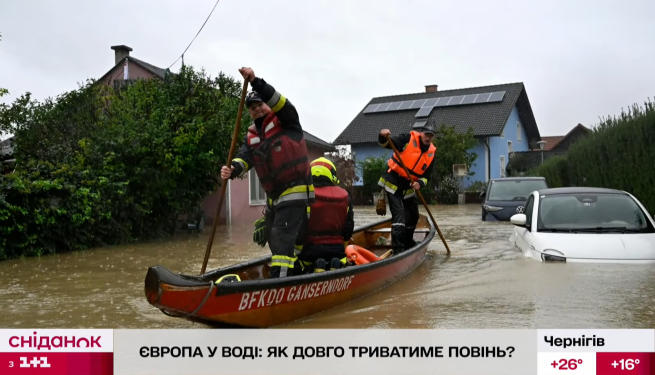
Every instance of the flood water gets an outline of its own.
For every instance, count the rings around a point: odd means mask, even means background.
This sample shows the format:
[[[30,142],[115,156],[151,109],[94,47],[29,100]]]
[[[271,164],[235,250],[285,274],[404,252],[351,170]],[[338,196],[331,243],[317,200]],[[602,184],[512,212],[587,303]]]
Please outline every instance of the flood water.
[[[526,258],[507,241],[512,229],[510,223],[485,223],[480,220],[480,205],[472,205],[432,206],[431,210],[452,251],[448,257],[438,233],[430,246],[426,260],[409,276],[397,283],[364,298],[291,324],[284,328],[652,328],[655,323],[655,265],[544,264]],[[147,303],[143,289],[143,282],[148,266],[160,264],[176,272],[198,274],[201,268],[210,229],[206,228],[204,234],[183,234],[174,239],[159,242],[0,262],[0,328],[204,328],[208,326],[169,317]],[[240,227],[218,227],[207,269],[229,265],[267,254],[269,250],[252,244],[252,225]],[[380,219],[373,206],[356,208],[356,225]]]

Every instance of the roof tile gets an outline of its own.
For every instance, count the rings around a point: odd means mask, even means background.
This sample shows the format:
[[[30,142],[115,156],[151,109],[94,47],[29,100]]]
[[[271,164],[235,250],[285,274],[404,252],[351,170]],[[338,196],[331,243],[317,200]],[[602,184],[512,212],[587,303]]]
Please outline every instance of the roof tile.
[[[411,110],[363,114],[364,109],[371,104],[399,101],[422,99],[502,91],[507,91],[501,102],[443,107],[437,107],[433,109],[428,118],[432,121],[436,120],[438,125],[454,126],[457,132],[464,132],[471,126],[476,136],[491,136],[500,134],[513,108],[517,105],[529,139],[533,141],[539,140],[539,134],[523,83],[515,83],[459,89],[380,97],[374,98],[368,102],[340,135],[335,140],[332,144],[347,144],[377,142],[377,135],[380,130],[385,128],[396,134],[409,131],[415,122],[416,109]]]

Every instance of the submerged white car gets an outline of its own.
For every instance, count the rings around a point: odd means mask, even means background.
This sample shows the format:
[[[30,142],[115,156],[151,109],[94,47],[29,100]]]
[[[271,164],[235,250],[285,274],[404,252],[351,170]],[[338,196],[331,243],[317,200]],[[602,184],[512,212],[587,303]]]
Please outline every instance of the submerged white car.
[[[532,192],[526,203],[524,213],[513,215],[510,220],[515,229],[508,240],[521,250],[525,256],[541,261],[604,263],[655,263],[655,222],[643,205],[632,195],[624,191],[609,189],[580,187],[544,189]]]

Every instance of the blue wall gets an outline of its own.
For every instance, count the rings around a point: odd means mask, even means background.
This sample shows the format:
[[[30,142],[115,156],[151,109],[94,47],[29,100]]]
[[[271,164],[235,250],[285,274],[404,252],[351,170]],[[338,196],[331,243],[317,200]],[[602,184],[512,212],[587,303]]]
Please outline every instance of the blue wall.
[[[512,145],[512,149],[514,152],[521,151],[529,151],[529,146],[526,134],[522,124],[520,128],[520,137],[521,141],[518,140],[517,125],[520,121],[516,106],[512,111],[506,123],[502,136],[498,136],[490,137],[489,142],[491,150],[490,160],[491,168],[491,174],[490,178],[497,178],[501,177],[500,169],[501,167],[501,162],[500,157],[504,155],[504,163],[506,167],[509,160],[508,141],[511,141]]]
[[[485,138],[478,138],[478,145],[467,151],[470,153],[476,153],[477,157],[472,166],[469,167],[469,171],[474,173],[474,175],[466,177],[463,182],[463,188],[468,188],[472,184],[477,181],[486,182],[486,161],[487,147],[484,142]]]
[[[390,158],[394,150],[383,149],[377,142],[373,143],[367,143],[351,145],[351,152],[355,152],[356,174],[360,177],[359,181],[352,184],[355,186],[363,186],[362,171],[358,168],[358,163],[370,157],[376,157],[383,156],[386,158]]]
[[[517,125],[520,121],[517,108],[514,107],[505,125],[504,132],[501,137],[497,136],[489,137],[490,157],[489,156],[490,170],[490,174],[489,178],[500,178],[500,157],[502,154],[505,158],[505,167],[509,160],[508,140],[512,142],[512,150],[515,152],[529,150],[529,144],[522,123],[520,127],[520,142],[517,133]],[[470,153],[475,152],[478,156],[470,170],[476,173],[473,176],[467,177],[464,181],[465,188],[477,181],[481,181],[486,182],[486,174],[487,168],[486,161],[487,147],[484,142],[486,138],[478,138],[479,142],[475,147],[469,150]],[[351,145],[351,151],[355,152],[355,159],[356,163],[370,157],[384,156],[388,158],[392,155],[392,150],[383,149],[376,143],[370,143]],[[361,181],[361,172],[359,169],[356,174],[360,177],[360,181],[353,185],[360,186],[364,183]],[[437,150],[437,158],[439,154]]]

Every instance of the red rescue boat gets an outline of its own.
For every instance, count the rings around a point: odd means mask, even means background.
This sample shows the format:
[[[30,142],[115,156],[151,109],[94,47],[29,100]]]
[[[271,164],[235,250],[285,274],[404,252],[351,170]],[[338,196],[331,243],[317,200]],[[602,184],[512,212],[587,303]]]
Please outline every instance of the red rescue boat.
[[[198,276],[193,276],[174,273],[162,266],[149,267],[145,280],[145,292],[148,302],[167,315],[221,326],[256,327],[263,328],[289,323],[355,300],[394,283],[413,271],[424,260],[430,241],[435,237],[436,229],[424,215],[420,215],[415,234],[425,235],[413,247],[400,254],[390,256],[391,243],[390,239],[391,219],[382,220],[356,229],[349,243],[366,249],[378,256],[378,259],[332,271],[269,280],[271,256],[267,256],[239,264],[210,271]],[[237,275],[240,281],[234,282],[224,282],[231,276]]]

